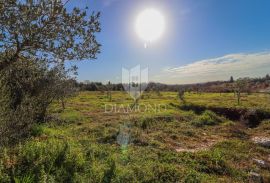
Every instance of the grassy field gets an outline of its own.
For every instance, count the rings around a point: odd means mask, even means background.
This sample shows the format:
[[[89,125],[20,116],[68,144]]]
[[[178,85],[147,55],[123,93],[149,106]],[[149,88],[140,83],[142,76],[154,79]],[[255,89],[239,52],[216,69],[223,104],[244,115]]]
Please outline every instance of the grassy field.
[[[216,93],[204,93],[200,94],[187,94],[186,97],[187,101],[189,101],[194,104],[198,105],[213,106],[219,107],[238,108],[257,108],[266,110],[270,110],[270,95],[268,94],[262,94],[258,93],[249,95],[245,94],[241,94],[241,100],[240,105],[237,104],[237,100],[233,93],[220,93],[222,94]]]
[[[200,94],[192,93],[185,93],[185,104],[179,100],[175,92],[145,93],[138,104],[139,109],[135,110],[132,99],[126,92],[113,92],[111,102],[104,92],[82,92],[67,101],[65,110],[61,110],[61,105],[57,102],[52,105],[49,112],[50,116],[48,123],[37,125],[32,129],[32,137],[19,145],[1,150],[0,172],[1,182],[8,182],[12,176],[17,182],[249,182],[249,172],[258,172],[266,181],[270,182],[270,175],[269,170],[262,168],[253,162],[253,158],[269,161],[270,157],[270,149],[254,144],[250,139],[256,136],[270,136],[270,120],[264,119],[254,128],[249,128],[239,120],[232,121],[225,116],[219,115],[207,108],[214,107],[236,109],[259,109],[270,112],[270,95],[264,94],[242,95],[241,105],[237,105],[237,101],[233,94],[205,93]],[[206,107],[203,111],[183,110],[185,105],[202,106]]]

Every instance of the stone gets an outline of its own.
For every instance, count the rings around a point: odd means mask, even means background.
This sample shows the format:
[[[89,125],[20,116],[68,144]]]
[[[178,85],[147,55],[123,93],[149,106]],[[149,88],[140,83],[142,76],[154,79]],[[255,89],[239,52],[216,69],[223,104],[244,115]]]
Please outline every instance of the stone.
[[[256,163],[255,164],[262,168],[266,169],[270,169],[270,163],[266,161],[258,159],[253,158],[255,159],[252,160]]]
[[[270,148],[270,138],[266,137],[253,137],[252,140],[253,142],[264,147]]]
[[[263,183],[263,177],[259,174],[255,172],[250,172],[249,175],[249,183]]]

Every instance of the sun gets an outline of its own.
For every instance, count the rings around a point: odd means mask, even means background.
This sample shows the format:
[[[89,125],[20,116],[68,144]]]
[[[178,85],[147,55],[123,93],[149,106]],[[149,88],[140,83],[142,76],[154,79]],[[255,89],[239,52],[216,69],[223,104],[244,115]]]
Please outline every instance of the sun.
[[[146,43],[154,41],[161,37],[162,33],[163,34],[165,27],[165,21],[163,16],[158,10],[152,9],[145,9],[145,10],[141,12],[138,16],[136,20],[135,26],[136,32],[140,38],[144,40],[145,42]]]

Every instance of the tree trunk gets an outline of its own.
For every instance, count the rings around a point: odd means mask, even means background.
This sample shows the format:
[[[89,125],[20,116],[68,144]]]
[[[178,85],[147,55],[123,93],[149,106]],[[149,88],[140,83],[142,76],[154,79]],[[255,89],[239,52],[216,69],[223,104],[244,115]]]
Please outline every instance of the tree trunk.
[[[65,103],[64,99],[61,99],[62,110],[65,110]]]

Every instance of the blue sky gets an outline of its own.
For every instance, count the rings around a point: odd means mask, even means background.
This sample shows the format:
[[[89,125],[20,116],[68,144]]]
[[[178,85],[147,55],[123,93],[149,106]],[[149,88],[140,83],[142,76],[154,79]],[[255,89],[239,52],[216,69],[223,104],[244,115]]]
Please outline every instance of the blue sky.
[[[93,11],[100,11],[102,32],[98,36],[98,40],[102,45],[101,52],[98,56],[98,60],[83,61],[78,63],[79,71],[78,80],[82,81],[86,80],[107,82],[109,80],[113,82],[121,82],[121,77],[122,67],[131,68],[139,64],[143,67],[149,67],[149,80],[166,83],[190,83],[229,79],[230,75],[237,77],[243,77],[247,76],[254,77],[263,76],[270,72],[270,0],[261,0],[257,1],[253,0],[70,0],[66,7],[69,8],[76,6],[83,7],[88,5],[90,14]],[[165,31],[161,38],[144,49],[144,42],[135,34],[135,21],[138,14],[146,8],[154,8],[161,12],[165,18],[166,26]]]

